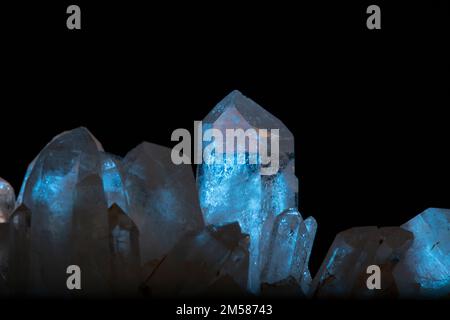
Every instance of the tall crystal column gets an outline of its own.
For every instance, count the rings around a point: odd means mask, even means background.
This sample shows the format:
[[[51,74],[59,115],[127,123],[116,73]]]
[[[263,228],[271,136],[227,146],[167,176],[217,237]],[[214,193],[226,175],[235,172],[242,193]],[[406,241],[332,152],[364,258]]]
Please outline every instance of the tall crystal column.
[[[272,219],[276,215],[288,208],[297,207],[298,182],[294,172],[294,139],[292,134],[282,122],[251,100],[242,95],[239,91],[233,91],[218,104],[204,119],[202,129],[203,133],[216,131],[226,137],[228,129],[256,130],[261,135],[255,136],[249,136],[249,143],[241,142],[233,143],[237,152],[230,152],[226,145],[225,138],[221,141],[215,140],[209,144],[204,142],[201,148],[205,154],[212,146],[216,147],[215,158],[224,160],[215,162],[204,158],[202,164],[198,166],[197,179],[200,203],[206,224],[222,225],[233,222],[238,221],[243,231],[250,235],[250,261],[248,286],[251,291],[258,292],[260,288],[260,275],[261,271],[260,252],[262,227],[267,219]],[[261,160],[259,149],[256,156],[250,144],[259,144],[262,138],[266,138],[269,146],[272,137],[279,140],[279,170],[273,174],[262,174],[262,168],[267,166]],[[271,129],[278,129],[279,133],[273,133]],[[258,131],[264,128],[268,131]],[[250,161],[256,158],[258,161]]]

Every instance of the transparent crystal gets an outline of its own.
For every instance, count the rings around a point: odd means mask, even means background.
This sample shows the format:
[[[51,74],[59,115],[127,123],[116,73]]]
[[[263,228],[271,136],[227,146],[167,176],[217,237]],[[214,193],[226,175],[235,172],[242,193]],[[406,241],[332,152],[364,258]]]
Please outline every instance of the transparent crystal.
[[[252,150],[246,147],[241,149],[242,153],[229,154],[223,153],[224,163],[203,163],[198,166],[197,180],[201,207],[206,224],[222,225],[233,222],[238,221],[243,231],[250,235],[250,265],[248,286],[251,291],[258,292],[260,288],[261,259],[260,254],[260,248],[265,246],[265,238],[261,237],[265,221],[273,219],[277,214],[288,208],[297,207],[298,182],[294,172],[294,139],[292,134],[280,120],[276,118],[253,101],[245,97],[238,91],[233,91],[218,104],[203,120],[203,132],[209,129],[217,129],[226,137],[226,129],[279,129],[279,171],[273,175],[261,175],[261,169],[263,165],[260,161],[252,162]],[[208,145],[203,143],[203,151]],[[226,148],[222,146],[226,153]]]
[[[124,175],[123,170],[122,159],[119,157],[111,154],[103,153],[102,156],[102,178],[103,186],[106,197],[108,207],[110,207],[114,204],[116,204],[125,212],[129,211],[128,199],[124,185]]]
[[[127,271],[125,261],[120,272],[112,266],[118,262],[112,257],[119,257],[111,244],[110,216],[107,211],[110,204],[117,203],[127,208],[129,203],[123,185],[123,177],[120,158],[104,152],[100,144],[86,128],[78,128],[58,135],[44,148],[28,167],[17,203],[22,205],[16,213],[17,224],[23,228],[12,233],[16,240],[12,245],[16,252],[29,252],[29,258],[25,255],[15,260],[29,259],[29,278],[25,277],[20,281],[29,283],[19,284],[19,290],[25,290],[32,294],[47,296],[79,295],[100,296],[110,295],[112,287],[128,282],[123,280]],[[66,270],[69,265],[76,265],[81,268],[83,275],[83,290],[68,291],[66,285],[67,276]],[[27,213],[33,214],[28,232],[25,224]],[[120,218],[119,229],[126,218]],[[25,235],[30,237],[29,242],[24,240]],[[18,282],[17,276],[13,281]]]
[[[0,297],[8,294],[7,280],[8,278],[8,269],[9,261],[8,263],[9,253],[9,223],[0,223]]]

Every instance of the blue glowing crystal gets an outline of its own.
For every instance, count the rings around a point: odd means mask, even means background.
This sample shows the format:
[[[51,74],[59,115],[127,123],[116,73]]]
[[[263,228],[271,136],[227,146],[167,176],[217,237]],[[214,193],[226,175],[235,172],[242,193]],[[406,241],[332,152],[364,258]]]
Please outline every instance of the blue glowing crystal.
[[[15,195],[14,190],[10,184],[6,181],[4,179],[0,178],[0,223],[5,223],[8,219],[10,214],[11,214],[15,207]]]
[[[218,152],[213,157],[223,158],[222,162],[214,162],[204,158],[202,164],[198,166],[197,179],[200,203],[206,224],[221,225],[238,221],[243,231],[250,235],[250,261],[248,289],[257,293],[260,289],[261,257],[261,247],[265,247],[264,243],[267,239],[261,237],[266,220],[270,220],[287,208],[297,207],[298,182],[294,172],[294,139],[292,134],[282,122],[251,100],[242,95],[239,91],[233,91],[218,104],[204,119],[202,130],[215,129],[221,132],[225,138],[227,129],[239,129],[246,130],[252,128],[256,130],[263,129],[269,130],[278,129],[279,147],[279,170],[273,175],[261,175],[261,170],[265,165],[260,161],[250,161],[254,155],[249,145],[256,139],[249,138],[250,143],[239,149],[239,140],[235,145],[235,149],[241,152],[227,153],[226,143],[222,140],[222,147],[223,155]],[[220,142],[214,141],[209,144],[203,143],[202,151],[214,144],[220,148]]]
[[[127,208],[127,202],[120,165],[120,158],[106,154],[100,144],[86,128],[77,128],[57,136],[42,150],[28,168],[17,203],[28,208],[32,217],[28,240],[19,241],[14,244],[18,253],[29,252],[29,283],[23,285],[30,293],[47,296],[60,296],[74,293],[67,290],[66,283],[67,277],[66,268],[71,265],[79,265],[83,272],[83,291],[78,294],[99,295],[109,294],[112,286],[126,279],[113,273],[110,241],[116,234],[111,234],[108,208],[110,203],[115,202]],[[24,218],[17,217],[23,210],[16,212],[15,217],[23,222]]]
[[[394,270],[395,281],[402,297],[422,297],[426,298],[443,297],[450,294],[450,210],[446,209],[429,208],[401,226],[414,234],[414,240],[411,246]]]
[[[106,197],[108,207],[110,207],[114,204],[117,204],[125,213],[129,211],[128,200],[127,194],[124,185],[124,175],[122,165],[122,159],[119,157],[111,154],[104,153],[102,156],[102,170],[101,177],[102,175],[103,186]]]

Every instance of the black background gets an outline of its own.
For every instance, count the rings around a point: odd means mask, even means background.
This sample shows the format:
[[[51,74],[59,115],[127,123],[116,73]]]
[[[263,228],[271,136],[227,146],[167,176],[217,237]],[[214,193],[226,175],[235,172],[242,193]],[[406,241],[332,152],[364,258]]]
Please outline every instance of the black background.
[[[28,164],[54,135],[69,129],[85,125],[100,140],[107,151],[122,155],[144,140],[169,146],[171,132],[178,127],[192,129],[193,121],[203,119],[211,108],[233,89],[238,89],[284,122],[296,138],[296,172],[300,182],[300,209],[304,216],[314,216],[319,223],[311,260],[312,273],[318,269],[336,233],[354,226],[372,225],[385,226],[402,224],[428,207],[450,208],[450,167],[448,118],[449,98],[448,26],[449,18],[449,1],[430,1],[360,2],[339,1],[304,3],[300,1],[247,1],[243,3],[228,1],[201,2],[193,1],[156,3],[83,1],[34,2],[1,5],[1,125],[0,176],[9,180],[18,191]],[[65,10],[69,4],[79,4],[82,11],[82,30],[67,30]],[[382,30],[366,29],[366,7],[371,4],[379,4],[382,14]]]

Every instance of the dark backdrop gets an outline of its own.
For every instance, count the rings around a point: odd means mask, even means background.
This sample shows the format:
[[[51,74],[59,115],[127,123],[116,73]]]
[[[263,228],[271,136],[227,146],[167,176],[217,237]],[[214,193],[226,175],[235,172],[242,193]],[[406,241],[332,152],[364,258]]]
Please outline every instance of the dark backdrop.
[[[87,126],[108,151],[123,155],[143,140],[171,146],[170,135],[175,128],[192,128],[194,120],[201,120],[216,103],[233,89],[238,89],[279,118],[290,128],[296,138],[296,170],[300,183],[300,209],[304,216],[314,215],[318,222],[318,231],[312,254],[311,269],[317,270],[336,233],[352,226],[373,225],[400,225],[428,207],[450,207],[450,169],[448,117],[449,93],[448,32],[449,4],[444,1],[395,1],[396,5],[377,1],[382,11],[382,30],[368,30],[365,25],[367,3],[350,4],[346,1],[310,4],[297,1],[246,2],[214,1],[214,5],[195,1],[146,5],[124,1],[100,2],[72,1],[82,8],[82,31],[68,31],[65,26],[67,2],[47,3],[39,2],[2,5],[1,30],[2,35],[0,176],[9,180],[18,191],[27,165],[47,142],[58,133],[79,126]]]

